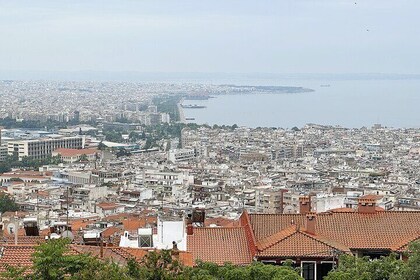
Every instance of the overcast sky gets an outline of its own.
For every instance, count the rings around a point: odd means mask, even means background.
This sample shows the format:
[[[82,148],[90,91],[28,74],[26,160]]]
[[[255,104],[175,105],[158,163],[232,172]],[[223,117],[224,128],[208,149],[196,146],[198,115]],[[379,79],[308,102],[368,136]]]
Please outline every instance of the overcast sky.
[[[51,1],[38,1],[0,0],[0,71],[38,71],[120,71],[165,72],[298,73],[420,73],[420,15],[420,1],[416,0],[248,0],[133,0],[97,1],[91,0]]]

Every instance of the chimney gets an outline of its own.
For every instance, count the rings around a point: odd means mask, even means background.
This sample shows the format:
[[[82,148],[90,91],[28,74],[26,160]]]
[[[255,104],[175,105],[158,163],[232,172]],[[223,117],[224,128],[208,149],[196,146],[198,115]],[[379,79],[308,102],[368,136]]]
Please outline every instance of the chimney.
[[[187,224],[187,235],[193,235],[193,233],[194,229],[192,224]]]
[[[188,214],[188,215],[185,221],[186,223],[186,227],[187,235],[192,235],[193,233],[193,227],[192,214]]]
[[[171,252],[173,257],[177,258],[178,260],[179,256],[179,250],[176,242],[174,240],[172,243],[173,247]]]
[[[359,198],[358,203],[358,212],[361,213],[369,214],[376,213],[376,200],[372,198],[366,196],[364,197]]]
[[[299,197],[299,213],[302,214],[306,214],[311,212],[311,200],[310,196],[301,196],[303,197]]]
[[[305,226],[307,234],[308,233],[314,235],[316,234],[316,213],[311,212],[306,214],[306,226]]]

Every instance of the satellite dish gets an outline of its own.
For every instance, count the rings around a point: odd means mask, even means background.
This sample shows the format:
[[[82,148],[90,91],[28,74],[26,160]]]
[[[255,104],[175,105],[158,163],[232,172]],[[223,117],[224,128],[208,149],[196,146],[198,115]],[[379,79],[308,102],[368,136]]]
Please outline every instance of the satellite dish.
[[[17,229],[16,230],[16,225],[13,223],[9,223],[7,226],[7,232],[10,234],[15,234],[15,233]]]
[[[286,205],[288,206],[285,206],[283,210],[283,214],[290,214],[294,213],[294,210],[292,206],[290,205]]]
[[[74,236],[72,232],[68,230],[64,231],[63,231],[61,235],[62,238],[68,238],[72,241],[74,240]]]
[[[50,239],[57,239],[61,237],[57,234],[55,232],[54,234],[53,232],[50,236]]]

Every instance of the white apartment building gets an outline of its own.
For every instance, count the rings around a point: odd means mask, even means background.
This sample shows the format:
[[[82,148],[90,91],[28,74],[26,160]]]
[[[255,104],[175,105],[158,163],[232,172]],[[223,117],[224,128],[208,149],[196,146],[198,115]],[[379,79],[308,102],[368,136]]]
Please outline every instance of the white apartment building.
[[[0,162],[5,161],[8,154],[8,148],[5,146],[0,146]]]
[[[168,160],[174,163],[191,160],[195,158],[196,154],[194,149],[171,149],[168,153]]]
[[[59,137],[61,138],[37,139],[33,140],[29,140],[9,141],[7,147],[9,155],[17,155],[19,160],[22,160],[23,157],[30,157],[36,159],[41,159],[45,158],[49,155],[52,155],[53,151],[60,148],[75,149],[82,149],[84,146],[84,137]]]

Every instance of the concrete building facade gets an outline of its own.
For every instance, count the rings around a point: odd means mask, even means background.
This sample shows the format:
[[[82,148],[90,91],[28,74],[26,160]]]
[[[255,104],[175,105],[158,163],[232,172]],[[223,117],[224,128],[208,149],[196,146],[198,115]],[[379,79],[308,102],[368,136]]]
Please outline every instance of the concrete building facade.
[[[28,140],[12,141],[8,142],[8,147],[7,147],[9,155],[16,155],[20,161],[24,157],[30,157],[36,159],[41,159],[45,158],[53,153],[57,149],[61,148],[74,149],[82,149],[84,145],[84,139],[81,137],[59,137],[61,138],[44,139]]]

